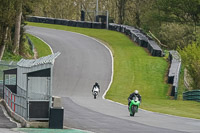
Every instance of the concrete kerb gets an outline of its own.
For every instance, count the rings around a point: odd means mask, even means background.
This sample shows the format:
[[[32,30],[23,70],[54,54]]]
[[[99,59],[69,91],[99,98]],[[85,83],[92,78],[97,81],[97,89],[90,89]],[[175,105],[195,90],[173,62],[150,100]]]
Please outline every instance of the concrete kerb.
[[[0,99],[0,104],[6,109],[4,110],[3,110],[5,114],[9,114],[5,117],[8,117],[10,120],[11,121],[15,123],[16,123],[18,128],[21,127],[28,127],[43,128],[48,128],[49,126],[49,122],[41,122],[35,121],[31,122],[27,121],[22,117],[14,112],[12,110],[5,101],[3,98],[1,101]]]

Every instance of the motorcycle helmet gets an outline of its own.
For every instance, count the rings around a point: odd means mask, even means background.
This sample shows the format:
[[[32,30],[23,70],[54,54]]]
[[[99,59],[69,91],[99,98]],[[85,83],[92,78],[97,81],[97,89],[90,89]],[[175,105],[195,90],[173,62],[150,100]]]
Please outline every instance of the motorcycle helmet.
[[[137,94],[140,92],[137,90],[135,90],[134,93]]]

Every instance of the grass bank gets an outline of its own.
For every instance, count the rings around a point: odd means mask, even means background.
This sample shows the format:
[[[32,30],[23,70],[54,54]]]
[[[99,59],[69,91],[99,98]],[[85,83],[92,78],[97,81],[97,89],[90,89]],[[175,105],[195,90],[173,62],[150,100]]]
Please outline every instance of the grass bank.
[[[48,45],[38,38],[30,34],[26,33],[26,34],[30,39],[34,45],[35,51],[36,49],[37,57],[38,58],[49,55],[51,54],[51,50]]]
[[[113,82],[110,89],[105,97],[108,99],[125,104],[127,104],[127,98],[135,89],[139,90],[142,97],[142,103],[141,108],[152,111],[163,113],[200,119],[199,111],[200,109],[200,103],[178,100],[177,101],[173,100],[169,100],[168,91],[170,87],[165,81],[168,67],[168,62],[164,58],[158,57],[154,57],[150,56],[143,48],[136,45],[127,37],[125,35],[118,32],[101,29],[92,29],[72,27],[57,25],[46,24],[38,23],[32,23],[28,22],[28,25],[42,27],[50,28],[69,31],[76,32],[90,36],[106,42],[113,51],[114,61],[114,73]]]

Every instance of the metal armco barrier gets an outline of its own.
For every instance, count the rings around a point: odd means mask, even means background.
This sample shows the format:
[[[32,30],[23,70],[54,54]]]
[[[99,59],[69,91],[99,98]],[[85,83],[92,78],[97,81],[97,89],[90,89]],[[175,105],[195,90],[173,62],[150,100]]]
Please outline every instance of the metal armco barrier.
[[[154,40],[148,36],[141,30],[131,26],[126,25],[122,25],[111,23],[109,25],[109,30],[112,30],[124,33],[125,34],[131,38],[134,42],[143,47],[147,48],[149,52],[150,52],[152,56],[156,56],[161,57],[163,56],[163,52],[162,50]]]
[[[175,99],[177,99],[178,91],[178,85],[180,72],[181,66],[181,58],[178,52],[173,50],[169,52],[169,60],[171,64],[170,63],[170,67],[168,75],[168,83],[172,84],[173,85],[172,87],[171,96],[174,96]]]

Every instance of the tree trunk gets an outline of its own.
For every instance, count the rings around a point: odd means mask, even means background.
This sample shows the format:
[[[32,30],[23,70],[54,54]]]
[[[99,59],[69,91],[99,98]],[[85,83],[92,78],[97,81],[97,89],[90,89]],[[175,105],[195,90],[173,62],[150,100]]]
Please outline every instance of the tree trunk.
[[[2,31],[2,41],[0,47],[0,61],[2,58],[4,53],[5,47],[5,43],[7,39],[8,31],[8,27],[6,27],[2,29],[3,33]]]
[[[137,28],[138,26],[140,29],[141,24],[140,17],[140,1],[138,0],[136,2],[136,9],[135,16]]]
[[[116,5],[118,9],[118,22],[119,24],[123,24],[124,22],[125,13],[126,5],[127,0],[117,0],[116,3]]]
[[[21,24],[22,10],[22,0],[19,0],[19,2],[17,2],[17,11],[16,16],[15,29],[14,44],[13,53],[15,54],[19,54],[19,50],[20,38],[20,34]]]

